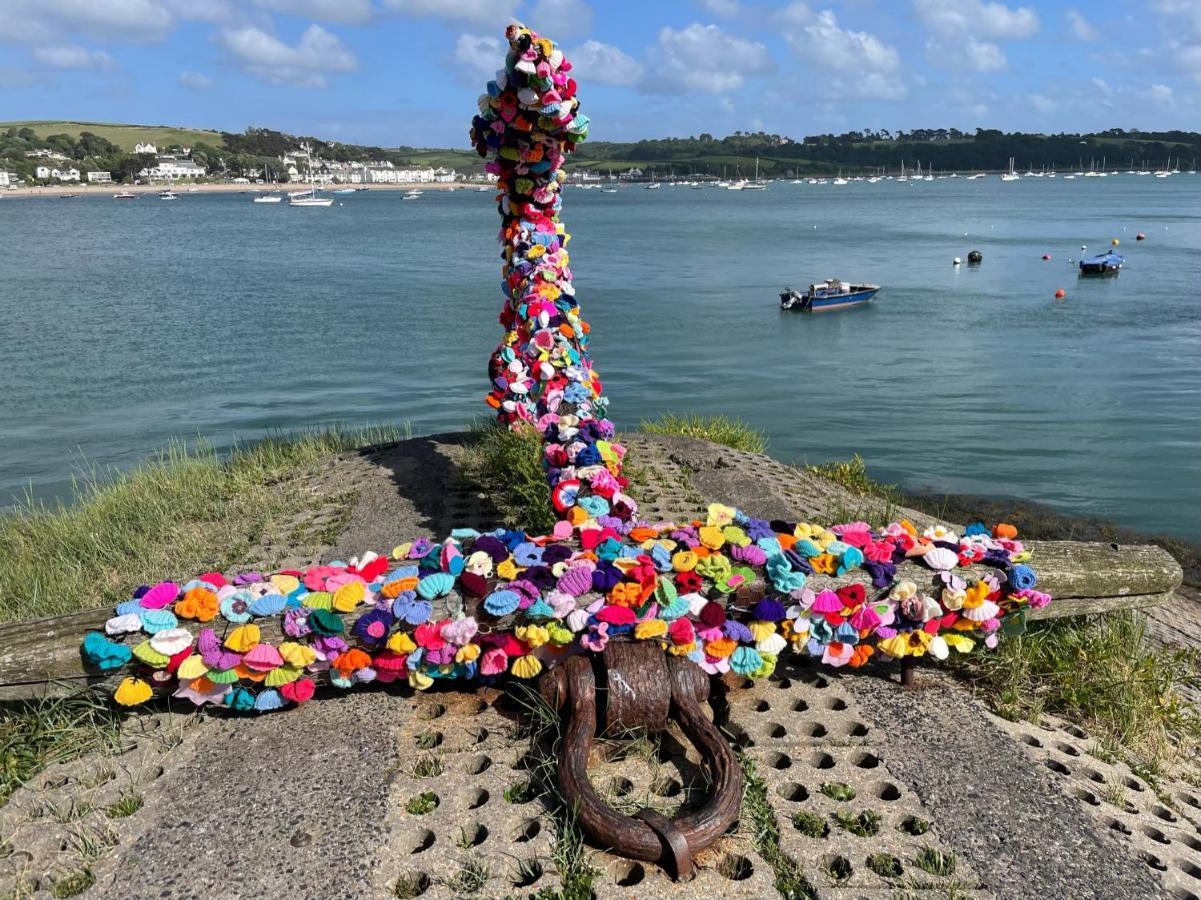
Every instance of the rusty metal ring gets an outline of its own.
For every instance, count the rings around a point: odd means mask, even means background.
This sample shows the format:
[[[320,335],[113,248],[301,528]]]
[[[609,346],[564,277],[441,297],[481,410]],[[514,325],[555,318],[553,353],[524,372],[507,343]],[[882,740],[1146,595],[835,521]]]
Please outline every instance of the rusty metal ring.
[[[650,643],[611,643],[603,656],[608,683],[608,726],[643,726],[661,730],[670,717],[699,752],[710,774],[711,794],[701,807],[671,819],[646,808],[633,817],[618,813],[598,796],[587,775],[587,761],[598,726],[596,677],[588,659],[578,656],[567,659],[543,680],[543,695],[556,707],[567,706],[568,721],[558,756],[559,787],[567,804],[573,809],[583,831],[598,843],[628,857],[667,865],[678,880],[688,880],[694,873],[693,857],[720,837],[738,818],[743,786],[742,772],[730,746],[700,707],[708,693],[708,678],[690,661],[667,656],[657,645]]]

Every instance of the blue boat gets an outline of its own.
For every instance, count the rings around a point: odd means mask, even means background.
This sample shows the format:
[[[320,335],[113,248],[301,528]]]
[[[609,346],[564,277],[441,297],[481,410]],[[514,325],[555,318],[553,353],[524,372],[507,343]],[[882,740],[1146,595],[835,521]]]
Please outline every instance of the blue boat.
[[[1124,257],[1112,251],[1106,253],[1079,260],[1079,268],[1082,275],[1117,275],[1124,262]]]
[[[831,278],[820,284],[811,284],[803,294],[788,287],[780,293],[780,305],[782,310],[796,310],[808,312],[830,311],[850,308],[863,305],[870,301],[881,289],[879,285],[867,284],[855,284]]]

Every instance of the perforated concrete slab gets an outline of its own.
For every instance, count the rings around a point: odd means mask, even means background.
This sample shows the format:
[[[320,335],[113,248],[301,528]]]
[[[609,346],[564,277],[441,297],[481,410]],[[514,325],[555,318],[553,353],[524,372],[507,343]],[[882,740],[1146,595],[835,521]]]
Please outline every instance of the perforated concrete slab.
[[[138,714],[126,720],[119,754],[96,754],[47,769],[0,809],[0,895],[47,897],[84,868],[92,870],[94,897],[265,897],[521,896],[561,885],[562,817],[554,808],[518,707],[494,691],[412,694],[403,688],[331,695],[292,713],[264,716]],[[1196,897],[1201,893],[1201,793],[1184,783],[1167,783],[1161,796],[1134,774],[1097,756],[1088,737],[1049,719],[1040,726],[1002,722],[954,683],[926,671],[916,694],[883,680],[887,670],[851,673],[786,665],[767,683],[718,689],[714,714],[762,777],[780,833],[779,848],[823,898],[962,896],[1089,898]],[[439,535],[460,524],[489,525],[500,518],[484,497],[453,476],[461,436],[439,436],[342,455],[319,469],[310,487],[321,500],[317,524],[295,523],[248,553],[246,564],[329,560],[419,534]],[[680,519],[701,515],[707,499],[735,502],[755,515],[825,519],[864,502],[780,463],[687,439],[638,436],[629,442],[634,460],[646,470],[642,509],[650,519]],[[595,846],[586,850],[599,897],[773,897],[776,875],[746,814],[735,830],[701,856],[697,880],[678,886],[655,866],[621,859]],[[659,739],[601,742],[589,770],[595,787],[618,809],[653,807],[670,814],[706,789],[695,752],[679,735]],[[337,525],[337,539],[323,547],[317,537]]]

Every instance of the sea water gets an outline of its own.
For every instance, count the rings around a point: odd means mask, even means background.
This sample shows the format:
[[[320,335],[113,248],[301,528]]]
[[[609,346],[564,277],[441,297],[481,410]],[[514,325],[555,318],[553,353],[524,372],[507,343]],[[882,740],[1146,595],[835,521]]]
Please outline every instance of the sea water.
[[[1039,500],[1069,514],[1105,517],[1135,528],[1201,539],[1201,176],[1167,178],[975,180],[835,185],[774,183],[765,192],[624,187],[616,194],[567,188],[564,211],[579,299],[593,328],[592,352],[620,426],[668,412],[726,413],[765,431],[774,457],[802,463],[861,454],[875,477],[911,488]],[[339,196],[330,209],[253,204],[251,194],[186,194],[172,204],[147,195],[135,200],[0,199],[0,499],[68,497],[73,473],[130,467],[176,438],[205,437],[220,447],[266,434],[329,424],[409,423],[415,433],[460,428],[485,410],[487,356],[500,335],[496,208],[491,193],[427,191],[417,202],[378,190]],[[869,308],[813,315],[778,310],[778,292],[831,277],[880,283],[884,289]],[[1078,278],[1075,260],[1107,249],[1116,237],[1127,262],[1118,278]],[[965,264],[972,248],[985,256],[979,267]]]

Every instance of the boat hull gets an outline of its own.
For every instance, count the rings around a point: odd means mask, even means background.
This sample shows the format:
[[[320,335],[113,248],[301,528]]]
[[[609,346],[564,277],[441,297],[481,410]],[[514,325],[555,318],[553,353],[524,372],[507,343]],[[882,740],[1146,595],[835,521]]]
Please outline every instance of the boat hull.
[[[875,286],[862,286],[845,293],[839,293],[827,296],[816,296],[810,300],[807,292],[803,295],[793,294],[792,299],[786,299],[787,294],[781,296],[781,308],[785,310],[808,312],[821,312],[842,310],[862,306],[870,302],[882,288]]]

